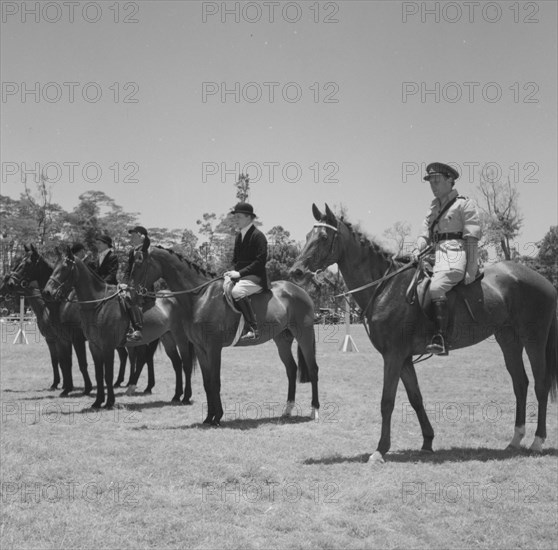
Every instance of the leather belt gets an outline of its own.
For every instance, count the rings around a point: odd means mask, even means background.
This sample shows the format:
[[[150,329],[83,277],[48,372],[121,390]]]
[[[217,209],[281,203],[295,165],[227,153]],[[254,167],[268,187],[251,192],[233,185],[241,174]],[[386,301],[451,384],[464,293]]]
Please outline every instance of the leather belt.
[[[446,233],[434,233],[433,235],[433,239],[434,243],[437,243],[441,241],[449,240],[462,239],[463,237],[463,233],[461,232],[450,232]]]

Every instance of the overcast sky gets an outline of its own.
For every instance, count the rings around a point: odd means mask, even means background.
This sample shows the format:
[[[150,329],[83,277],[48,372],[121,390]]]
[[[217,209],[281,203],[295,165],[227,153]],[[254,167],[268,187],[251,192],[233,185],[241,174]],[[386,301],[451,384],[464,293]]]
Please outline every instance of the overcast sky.
[[[557,221],[557,4],[553,1],[523,2],[377,2],[343,0],[335,2],[200,2],[196,1],[74,2],[2,2],[1,43],[2,112],[1,117],[2,193],[18,199],[24,169],[32,179],[38,164],[53,181],[53,199],[70,211],[78,202],[78,195],[90,189],[102,190],[128,211],[139,212],[142,225],[197,230],[195,222],[205,212],[225,213],[235,204],[235,176],[245,167],[252,179],[250,199],[265,231],[278,224],[302,241],[313,223],[311,204],[345,205],[351,219],[376,236],[397,221],[408,221],[416,234],[432,197],[428,184],[422,181],[426,164],[433,161],[454,163],[462,174],[456,189],[472,196],[484,165],[488,176],[516,182],[525,222],[517,244],[525,254]]]

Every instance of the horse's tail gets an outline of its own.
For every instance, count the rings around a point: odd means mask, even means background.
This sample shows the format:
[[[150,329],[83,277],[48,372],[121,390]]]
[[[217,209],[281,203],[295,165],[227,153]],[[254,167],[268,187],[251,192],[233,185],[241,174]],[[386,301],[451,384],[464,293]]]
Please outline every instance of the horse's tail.
[[[558,312],[554,311],[546,346],[546,369],[549,382],[550,396],[552,401],[556,401],[558,386],[558,322],[556,314]]]

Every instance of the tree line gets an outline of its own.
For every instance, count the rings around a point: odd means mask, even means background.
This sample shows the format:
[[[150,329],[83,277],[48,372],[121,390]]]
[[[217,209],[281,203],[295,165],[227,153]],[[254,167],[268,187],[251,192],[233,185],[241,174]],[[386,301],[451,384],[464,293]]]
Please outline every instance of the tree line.
[[[7,273],[24,244],[33,243],[48,258],[52,256],[56,247],[80,241],[95,255],[95,237],[103,233],[110,234],[122,271],[126,265],[129,243],[128,229],[139,224],[139,213],[126,211],[102,191],[91,190],[80,195],[78,204],[69,213],[54,201],[48,180],[42,177],[33,189],[26,182],[19,200],[0,195],[0,263],[3,274]],[[558,226],[553,226],[537,244],[538,250],[536,256],[522,256],[511,244],[520,232],[523,221],[517,204],[518,192],[509,181],[504,185],[480,178],[478,202],[484,238],[481,242],[481,258],[487,260],[489,247],[496,251],[497,259],[509,259],[525,263],[545,276],[558,288]],[[197,233],[190,229],[148,228],[152,243],[172,249],[209,271],[219,274],[230,268],[234,244],[235,230],[229,215],[212,213],[205,213],[196,221]],[[266,234],[268,241],[268,272],[271,281],[288,279],[288,271],[301,250],[302,244],[292,239],[289,231],[282,226],[274,226]],[[319,282],[308,288],[317,308],[343,308],[342,299],[333,298],[345,289],[343,279],[336,272],[326,271]],[[410,224],[399,221],[383,232],[382,239],[396,254],[406,252],[412,241]],[[249,201],[250,181],[247,175],[241,173],[235,185],[237,201]],[[347,217],[346,206],[341,205],[335,210],[341,216]]]

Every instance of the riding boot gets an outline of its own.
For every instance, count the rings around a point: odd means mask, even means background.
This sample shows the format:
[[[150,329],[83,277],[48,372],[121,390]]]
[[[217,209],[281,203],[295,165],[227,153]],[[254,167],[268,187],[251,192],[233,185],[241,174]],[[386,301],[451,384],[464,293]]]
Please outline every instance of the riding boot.
[[[248,325],[248,331],[240,339],[244,341],[249,340],[255,340],[259,339],[259,332],[257,327],[257,323],[255,314],[252,308],[250,298],[244,297],[245,298],[238,299],[235,303],[238,307],[243,315],[247,325]]]
[[[129,304],[128,311],[131,325],[130,330],[127,335],[127,341],[132,342],[137,342],[142,340],[143,338],[141,331],[143,327],[143,316],[141,308],[138,306],[133,304]]]
[[[447,299],[433,301],[435,313],[436,334],[433,336],[430,344],[426,346],[427,352],[437,355],[447,356],[448,354],[446,343],[446,339],[448,320],[448,314]]]

